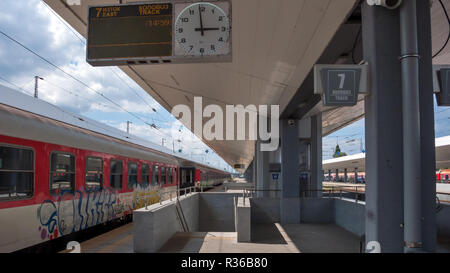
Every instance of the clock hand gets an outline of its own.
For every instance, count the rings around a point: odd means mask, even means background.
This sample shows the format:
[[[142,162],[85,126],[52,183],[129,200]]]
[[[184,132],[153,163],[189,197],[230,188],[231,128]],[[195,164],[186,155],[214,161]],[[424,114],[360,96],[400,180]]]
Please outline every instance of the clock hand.
[[[201,36],[204,36],[204,31],[202,18],[201,9],[200,5],[199,4],[199,8],[200,22],[200,26]]]
[[[202,28],[204,29],[199,28],[195,28],[195,31],[216,31],[221,29],[218,28]]]

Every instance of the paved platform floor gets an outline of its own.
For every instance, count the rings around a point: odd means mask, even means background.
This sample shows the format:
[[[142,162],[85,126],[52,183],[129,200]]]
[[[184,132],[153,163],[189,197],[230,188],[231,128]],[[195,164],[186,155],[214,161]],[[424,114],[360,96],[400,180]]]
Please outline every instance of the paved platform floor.
[[[235,232],[207,232],[177,233],[158,251],[164,253],[359,253],[359,238],[347,231],[333,224],[307,224],[293,225],[266,224],[262,225],[254,225],[252,229],[252,243],[237,243],[237,236]],[[130,223],[94,238],[81,243],[81,253],[133,253],[133,244],[132,223]],[[437,252],[442,253],[450,253],[450,242],[439,242]],[[61,253],[69,252],[66,250]]]
[[[303,253],[359,253],[359,238],[345,230],[335,225],[311,225],[307,224],[293,225],[268,224],[266,225],[255,225],[252,230],[252,243],[237,243],[235,232],[209,232],[177,233],[161,248],[159,252],[168,253]]]
[[[130,223],[91,239],[81,243],[81,253],[133,253],[133,236],[132,223]],[[68,249],[61,252],[64,253],[68,252]]]

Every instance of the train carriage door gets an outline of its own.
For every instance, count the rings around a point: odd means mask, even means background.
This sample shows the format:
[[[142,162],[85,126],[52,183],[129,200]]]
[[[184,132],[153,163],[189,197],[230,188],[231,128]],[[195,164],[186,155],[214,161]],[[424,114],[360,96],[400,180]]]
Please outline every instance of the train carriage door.
[[[186,171],[187,170],[183,169],[181,171],[181,186],[184,186],[186,182]]]

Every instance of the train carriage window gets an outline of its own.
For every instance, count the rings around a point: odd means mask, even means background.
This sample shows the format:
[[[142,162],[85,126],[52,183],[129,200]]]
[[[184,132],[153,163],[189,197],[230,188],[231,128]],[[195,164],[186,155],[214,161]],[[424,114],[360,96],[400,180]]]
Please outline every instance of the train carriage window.
[[[63,191],[68,191],[73,192],[75,188],[75,156],[71,154],[59,152],[52,152],[50,158],[50,192],[53,194]]]
[[[86,160],[86,164],[85,183],[86,189],[101,190],[103,186],[103,160],[100,158],[91,157],[87,157]]]
[[[168,172],[168,184],[173,184],[173,168],[171,167],[167,168],[169,169]]]
[[[115,189],[122,189],[123,169],[123,165],[122,161],[115,160],[111,160],[110,165],[110,186]]]
[[[148,186],[150,182],[150,169],[148,164],[143,164],[141,169],[141,173],[142,181],[144,186]]]
[[[166,178],[167,174],[166,167],[161,167],[161,185],[163,185],[167,184],[167,180]]]
[[[33,195],[34,187],[34,152],[30,149],[19,148],[0,146],[0,200],[4,200],[24,198],[28,198]]]
[[[154,186],[158,185],[159,181],[158,182],[159,176],[159,169],[158,165],[153,165],[152,172],[152,185]]]
[[[128,188],[131,189],[137,185],[138,181],[138,167],[137,163],[133,162],[129,162],[131,163],[128,163]]]

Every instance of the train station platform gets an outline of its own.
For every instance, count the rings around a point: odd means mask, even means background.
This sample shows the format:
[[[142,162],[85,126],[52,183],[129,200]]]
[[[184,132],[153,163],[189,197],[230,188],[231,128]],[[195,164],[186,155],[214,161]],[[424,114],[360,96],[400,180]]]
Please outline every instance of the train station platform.
[[[237,232],[192,232],[188,233],[178,232],[161,248],[156,253],[359,253],[359,238],[347,231],[336,225],[330,224],[319,224],[283,225],[277,224],[262,224],[254,226],[252,232],[253,238],[251,243],[241,243],[237,242]],[[81,253],[133,253],[133,224],[131,223],[81,243]],[[66,253],[70,250],[65,250],[60,253]]]
[[[255,222],[251,228],[251,242],[238,242],[238,233],[234,231],[209,231],[177,232],[166,241],[155,253],[360,253],[364,238],[334,223],[308,223],[296,224],[262,223]],[[135,253],[134,238],[134,223],[130,223],[81,243],[81,253]],[[441,253],[450,253],[450,241],[442,238],[438,240],[436,252]],[[440,215],[445,218],[449,210],[444,207],[444,213]],[[60,252],[68,254],[69,250],[65,250]],[[217,187],[216,192],[220,191],[222,187]]]
[[[237,242],[237,233],[233,232],[210,232],[178,233],[171,238],[158,252],[167,253],[359,253],[359,238],[347,231],[335,225],[329,224],[321,224],[280,225],[278,222],[274,224],[261,224],[257,225],[252,228],[252,242],[246,243],[241,243]]]
[[[78,142],[69,131],[75,126],[80,139],[85,140],[78,149],[103,153],[114,152],[128,163],[124,169],[116,174],[111,166],[102,177],[122,177],[124,187],[138,179],[150,177],[150,170],[143,172],[141,163],[148,155],[139,150],[145,145],[155,167],[151,171],[160,185],[171,185],[177,190],[158,193],[160,202],[147,205],[146,192],[123,195],[133,214],[133,223],[81,244],[82,252],[133,252],[140,253],[173,252],[203,253],[218,252],[298,252],[360,252],[362,238],[379,244],[382,252],[433,252],[447,249],[437,245],[437,238],[450,237],[450,206],[436,202],[435,173],[438,163],[447,164],[450,151],[435,145],[434,92],[438,91],[437,100],[446,105],[450,103],[441,99],[450,89],[446,79],[439,90],[435,90],[436,66],[449,63],[448,59],[433,57],[433,45],[443,43],[431,26],[448,20],[447,12],[436,14],[440,5],[431,5],[430,1],[393,1],[395,6],[370,5],[368,1],[347,0],[335,1],[280,1],[260,0],[256,10],[252,1],[234,1],[228,15],[231,23],[228,29],[230,51],[227,63],[207,62],[202,50],[198,62],[179,64],[175,60],[196,60],[187,58],[163,59],[129,60],[118,68],[173,115],[188,129],[237,171],[244,175],[248,183],[227,184],[214,193],[193,192],[179,197],[179,188],[185,183],[174,183],[172,168],[189,169],[191,183],[194,167],[213,172],[225,172],[193,161],[174,146],[179,137],[172,137],[172,149],[163,147],[154,143],[150,144],[116,130],[105,140],[105,129],[94,129],[88,120],[75,115],[55,119],[65,127],[63,138],[46,132],[36,137],[39,127],[21,126],[28,123],[27,114],[22,114],[20,125],[14,108],[5,110],[8,123],[17,125],[8,137],[22,138],[25,127],[30,133],[28,140],[38,139],[43,148],[50,144],[71,147]],[[354,170],[366,172],[367,188],[348,193],[325,190],[323,170],[335,170],[338,177],[341,161],[323,162],[323,138],[363,118],[365,122],[367,161],[360,155],[350,159],[365,165]],[[87,39],[87,50],[97,35],[89,35],[89,10],[98,5],[98,18],[103,9],[101,5],[116,5],[116,0],[79,1],[80,5],[66,5],[64,1],[44,0],[48,5],[77,32]],[[101,202],[86,203],[86,213],[75,217],[61,209],[61,219],[89,219],[86,214]],[[200,29],[193,28],[192,32],[204,34],[201,3],[198,7]],[[65,73],[104,98],[103,90],[96,90],[73,76]],[[56,215],[50,213],[56,205],[38,211],[40,216]],[[235,109],[231,118],[226,114],[227,123],[223,125],[224,109]],[[158,127],[133,114],[138,119],[158,131]],[[123,202],[118,198],[114,210],[122,210]],[[178,28],[180,34],[169,31],[170,35],[184,35],[188,31]],[[440,68],[439,72],[450,76],[450,68]],[[47,231],[42,232],[42,219],[38,230],[44,240]],[[238,106],[243,106],[243,117],[239,120]],[[177,198],[162,199],[176,191]],[[60,111],[38,110],[53,115]],[[49,170],[48,166],[41,165],[37,170]],[[94,139],[103,145],[102,150],[94,143]],[[440,26],[440,30],[447,35],[447,28]],[[36,172],[36,177],[48,178],[42,174]],[[182,172],[175,177],[186,179]],[[61,222],[59,218],[45,223]],[[40,189],[49,188],[38,183]]]

